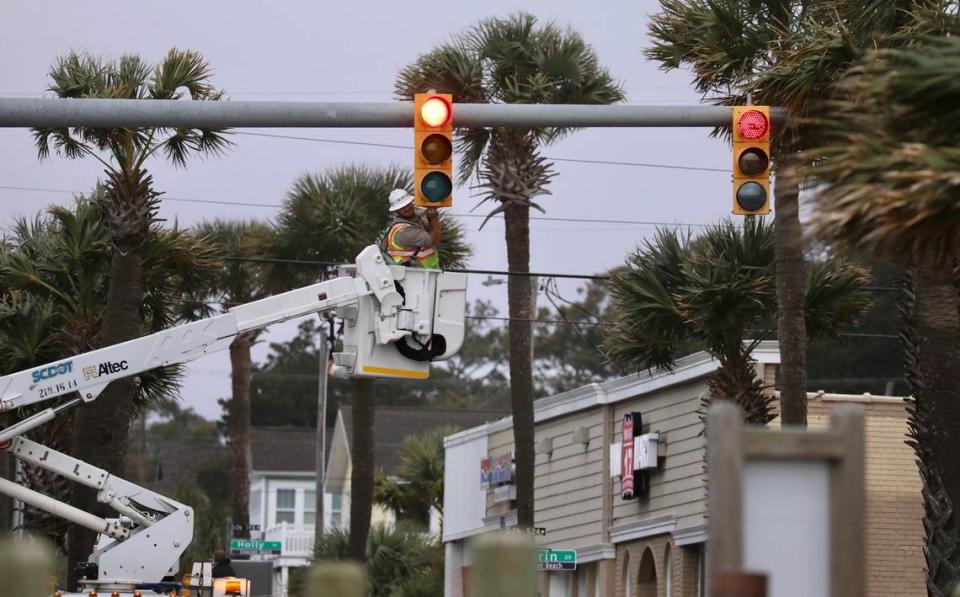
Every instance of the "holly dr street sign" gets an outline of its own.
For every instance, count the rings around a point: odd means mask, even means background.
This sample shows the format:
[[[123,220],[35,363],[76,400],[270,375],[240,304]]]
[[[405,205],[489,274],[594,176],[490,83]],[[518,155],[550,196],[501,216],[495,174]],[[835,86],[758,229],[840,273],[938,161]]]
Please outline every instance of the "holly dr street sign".
[[[230,550],[232,555],[243,555],[264,554],[281,555],[281,541],[265,541],[241,539],[231,539]]]
[[[558,550],[546,549],[544,550],[538,550],[538,569],[549,571],[562,571],[575,570],[577,559],[575,550]]]

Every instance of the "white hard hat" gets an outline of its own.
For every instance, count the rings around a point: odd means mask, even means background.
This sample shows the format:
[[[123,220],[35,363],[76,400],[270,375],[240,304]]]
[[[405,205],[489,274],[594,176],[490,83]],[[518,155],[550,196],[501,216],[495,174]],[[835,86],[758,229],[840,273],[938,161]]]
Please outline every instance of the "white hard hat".
[[[389,196],[389,209],[391,212],[396,211],[410,204],[414,200],[413,196],[403,189],[394,189]]]

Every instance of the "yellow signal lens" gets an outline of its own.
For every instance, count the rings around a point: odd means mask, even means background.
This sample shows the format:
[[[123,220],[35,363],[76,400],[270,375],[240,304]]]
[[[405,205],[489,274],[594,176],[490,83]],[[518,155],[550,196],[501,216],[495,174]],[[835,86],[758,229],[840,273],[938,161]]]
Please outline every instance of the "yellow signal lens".
[[[421,153],[423,157],[429,164],[434,165],[439,164],[450,158],[452,151],[452,145],[449,138],[440,134],[432,134],[425,138],[421,146]]]
[[[424,102],[421,107],[420,112],[421,119],[427,126],[434,127],[440,127],[448,123],[452,115],[452,109],[449,103],[445,100],[439,97],[431,97]]]

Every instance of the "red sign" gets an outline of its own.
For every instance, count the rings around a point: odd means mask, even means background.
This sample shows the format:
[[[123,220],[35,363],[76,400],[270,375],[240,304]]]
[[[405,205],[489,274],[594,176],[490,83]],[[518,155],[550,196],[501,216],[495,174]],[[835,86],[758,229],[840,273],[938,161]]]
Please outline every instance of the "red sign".
[[[628,413],[624,415],[622,431],[621,466],[621,495],[622,499],[632,499],[635,495],[635,467],[634,440],[635,413]],[[635,418],[639,419],[639,415]]]

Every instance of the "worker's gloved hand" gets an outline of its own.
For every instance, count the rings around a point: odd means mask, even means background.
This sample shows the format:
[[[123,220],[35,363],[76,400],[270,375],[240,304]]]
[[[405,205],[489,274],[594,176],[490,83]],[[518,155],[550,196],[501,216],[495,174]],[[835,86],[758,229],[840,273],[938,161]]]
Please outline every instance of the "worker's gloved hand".
[[[426,211],[426,216],[428,220],[432,220],[437,218],[439,213],[437,209],[438,208],[428,208]]]

